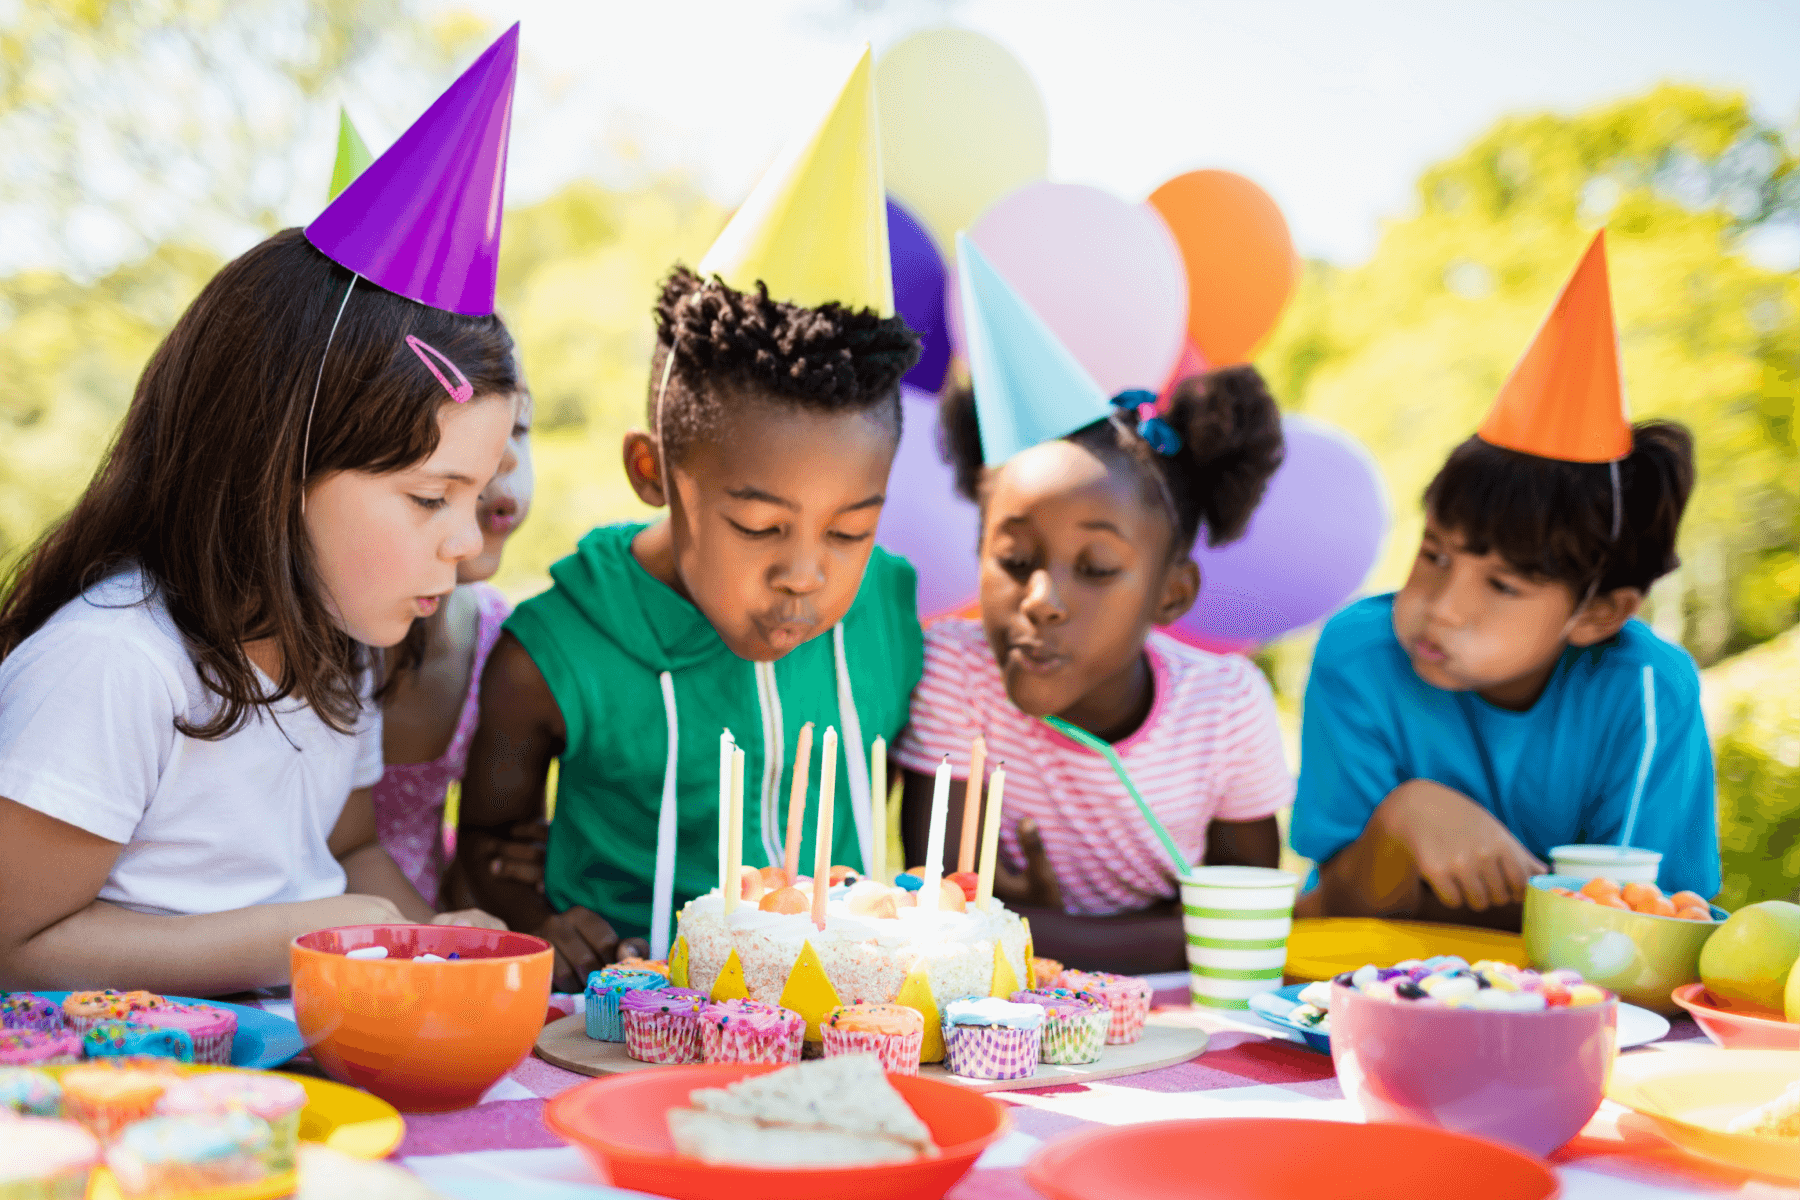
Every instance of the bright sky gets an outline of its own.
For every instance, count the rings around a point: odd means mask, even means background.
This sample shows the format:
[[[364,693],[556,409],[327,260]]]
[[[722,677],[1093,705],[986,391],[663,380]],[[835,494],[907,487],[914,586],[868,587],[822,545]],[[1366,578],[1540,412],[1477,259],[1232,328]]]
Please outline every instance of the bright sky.
[[[1208,165],[1236,170],[1258,181],[1282,205],[1301,253],[1351,264],[1372,252],[1382,218],[1406,215],[1420,169],[1451,154],[1504,113],[1547,108],[1569,112],[1674,79],[1743,90],[1761,115],[1800,135],[1800,3],[1785,0],[1390,0],[1360,4],[1329,0],[781,0],[430,0],[504,22],[522,18],[523,63],[508,190],[509,204],[530,203],[579,175],[625,184],[647,169],[684,168],[721,201],[736,203],[789,134],[804,126],[835,87],[855,45],[866,38],[879,52],[913,30],[949,22],[982,31],[1010,47],[1045,94],[1051,133],[1051,179],[1095,184],[1134,200],[1180,171]],[[414,112],[369,122],[372,144],[390,141]]]

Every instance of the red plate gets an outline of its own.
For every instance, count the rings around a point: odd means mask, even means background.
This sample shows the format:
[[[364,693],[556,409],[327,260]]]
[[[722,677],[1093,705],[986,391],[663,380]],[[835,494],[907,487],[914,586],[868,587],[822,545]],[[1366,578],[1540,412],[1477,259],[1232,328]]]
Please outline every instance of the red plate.
[[[1688,1011],[1703,1031],[1719,1046],[1734,1049],[1800,1050],[1800,1024],[1788,1023],[1781,1014],[1762,1009],[1732,1006],[1707,991],[1703,983],[1696,982],[1676,988],[1671,994],[1673,1001]]]
[[[662,1068],[601,1078],[565,1091],[547,1103],[543,1119],[552,1131],[576,1145],[613,1185],[682,1200],[745,1200],[774,1196],[786,1200],[938,1200],[968,1172],[984,1149],[1005,1130],[1008,1121],[1000,1104],[988,1097],[945,1082],[889,1074],[889,1080],[929,1128],[941,1154],[936,1157],[858,1167],[757,1167],[710,1163],[676,1153],[667,1128],[667,1111],[686,1104],[693,1089],[718,1086],[781,1068],[774,1065],[695,1065]]]
[[[1050,1200],[1290,1200],[1313,1195],[1341,1200],[1393,1200],[1395,1196],[1438,1194],[1449,1186],[1459,1200],[1552,1200],[1560,1187],[1549,1167],[1523,1153],[1482,1139],[1423,1127],[1268,1118],[1177,1120],[1104,1128],[1059,1139],[1040,1150],[1026,1166],[1027,1182]]]

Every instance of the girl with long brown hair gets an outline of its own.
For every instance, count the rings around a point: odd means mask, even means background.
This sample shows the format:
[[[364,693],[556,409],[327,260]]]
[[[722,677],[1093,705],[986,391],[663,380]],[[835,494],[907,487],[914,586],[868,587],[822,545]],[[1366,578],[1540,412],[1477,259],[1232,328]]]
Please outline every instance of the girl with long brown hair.
[[[280,232],[225,266],[192,303],[145,367],[119,435],[75,508],[23,557],[0,589],[0,987],[131,988],[204,995],[286,982],[290,938],[320,927],[399,920],[496,924],[481,913],[435,915],[379,843],[369,789],[382,773],[378,648],[394,646],[455,587],[458,565],[483,550],[476,501],[499,467],[515,417],[519,384],[511,338],[491,308],[516,26],[306,229]],[[444,145],[467,146],[472,126],[498,145],[498,154],[446,156]]]

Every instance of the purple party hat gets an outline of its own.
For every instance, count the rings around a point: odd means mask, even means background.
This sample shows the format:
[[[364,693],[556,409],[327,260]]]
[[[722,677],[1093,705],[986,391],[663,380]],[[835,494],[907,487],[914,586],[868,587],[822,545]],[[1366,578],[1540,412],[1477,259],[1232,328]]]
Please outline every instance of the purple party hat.
[[[518,27],[516,23],[488,48],[398,140],[349,184],[304,231],[309,241],[337,263],[382,287],[431,307],[472,316],[493,313],[504,194],[504,180],[517,62]]]

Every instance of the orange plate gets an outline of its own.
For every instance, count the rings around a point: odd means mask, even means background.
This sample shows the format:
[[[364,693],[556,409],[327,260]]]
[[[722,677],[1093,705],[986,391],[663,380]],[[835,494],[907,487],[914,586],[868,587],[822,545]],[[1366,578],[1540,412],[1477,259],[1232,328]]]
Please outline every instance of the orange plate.
[[[1670,994],[1673,1001],[1689,1012],[1695,1021],[1715,1044],[1730,1049],[1800,1050],[1800,1024],[1788,1023],[1780,1014],[1765,1010],[1730,1006],[1707,991],[1704,984],[1696,982],[1678,987]]]
[[[552,1131],[576,1145],[615,1186],[683,1200],[743,1200],[747,1197],[779,1197],[790,1200],[938,1200],[968,1172],[979,1155],[1008,1126],[1004,1110],[995,1100],[948,1083],[889,1074],[888,1078],[929,1128],[941,1152],[937,1157],[859,1167],[757,1167],[710,1163],[676,1153],[667,1128],[667,1110],[684,1105],[695,1088],[716,1087],[781,1068],[774,1065],[720,1065],[681,1066],[601,1078],[561,1093],[546,1105],[545,1122]]]
[[[1327,1196],[1337,1200],[1388,1200],[1406,1194],[1435,1194],[1453,1180],[1458,1200],[1551,1200],[1560,1187],[1549,1167],[1521,1152],[1473,1137],[1430,1128],[1392,1124],[1359,1124],[1279,1118],[1218,1118],[1107,1127],[1058,1139],[1038,1151],[1026,1166],[1027,1183],[1051,1200],[1290,1200],[1306,1196]]]

